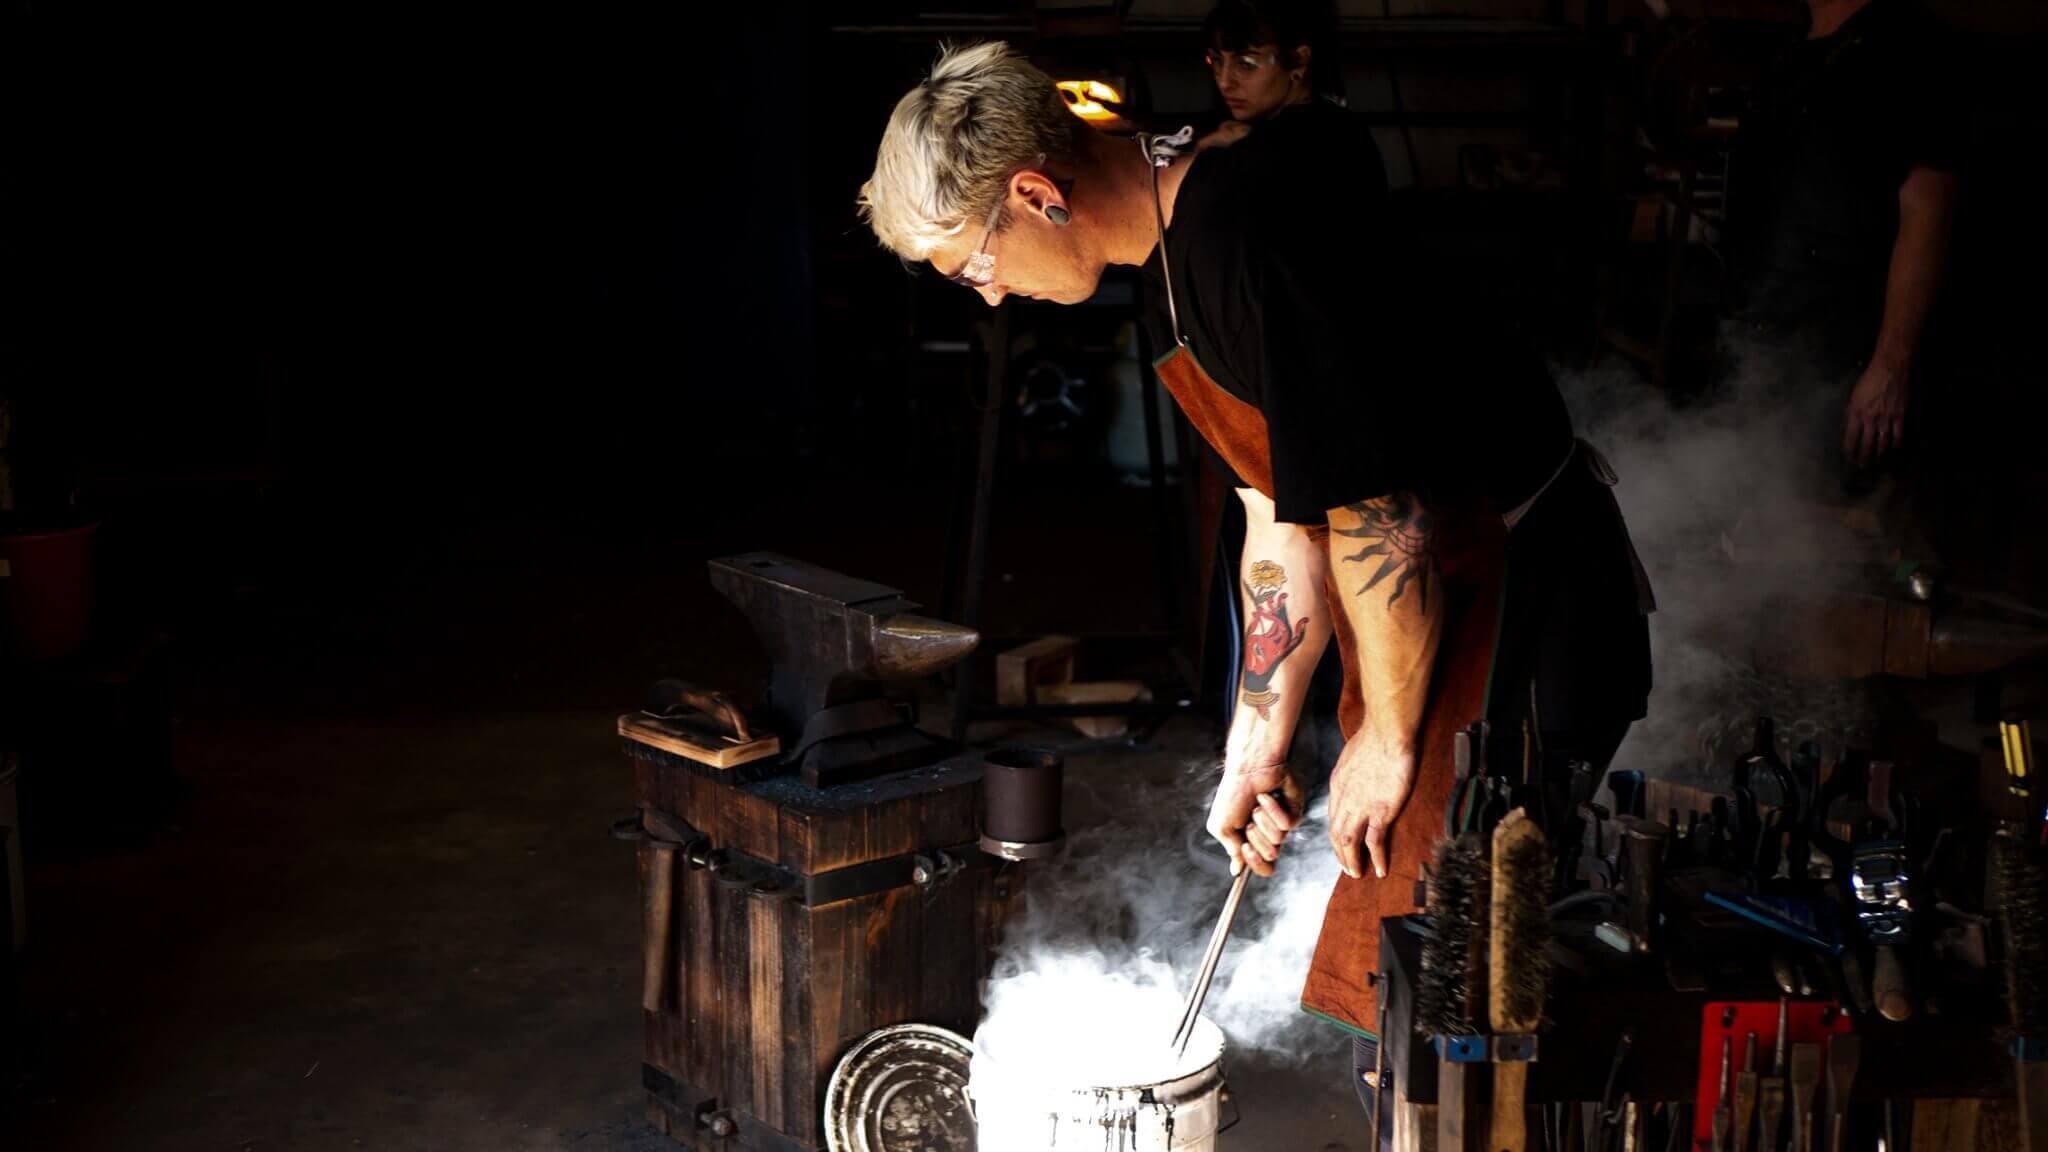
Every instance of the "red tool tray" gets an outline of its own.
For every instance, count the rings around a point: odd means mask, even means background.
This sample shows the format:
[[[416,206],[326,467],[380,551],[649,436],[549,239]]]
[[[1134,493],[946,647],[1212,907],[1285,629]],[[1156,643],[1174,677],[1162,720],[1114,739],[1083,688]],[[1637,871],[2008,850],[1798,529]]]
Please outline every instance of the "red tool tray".
[[[1727,1040],[1731,1049],[1730,1090],[1732,1100],[1734,1081],[1741,1074],[1747,1034],[1754,1031],[1758,1037],[1757,1069],[1760,1079],[1769,1075],[1777,1037],[1779,1000],[1763,1001],[1712,1001],[1703,1005],[1695,1112],[1695,1147],[1711,1146],[1713,1112],[1719,1103],[1720,1063],[1723,1040]],[[1792,1043],[1824,1043],[1829,1034],[1853,1031],[1851,1017],[1830,1000],[1790,1000],[1787,1012],[1787,1074]]]

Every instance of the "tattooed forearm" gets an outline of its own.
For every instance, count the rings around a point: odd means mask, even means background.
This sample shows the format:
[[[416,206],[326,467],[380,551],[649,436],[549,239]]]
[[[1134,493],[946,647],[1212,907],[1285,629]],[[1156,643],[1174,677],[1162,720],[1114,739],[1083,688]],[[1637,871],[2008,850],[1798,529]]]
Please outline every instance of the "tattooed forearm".
[[[1381,499],[1344,505],[1343,509],[1350,517],[1331,517],[1330,533],[1361,542],[1358,550],[1339,558],[1362,566],[1367,575],[1355,592],[1360,596],[1391,581],[1386,603],[1390,608],[1399,603],[1405,593],[1413,586],[1422,611],[1428,610],[1433,525],[1429,513],[1413,495],[1397,493]]]
[[[1272,499],[1251,488],[1237,491],[1246,511],[1246,537],[1237,573],[1242,613],[1240,675],[1226,747],[1226,765],[1232,772],[1270,774],[1282,771],[1308,694],[1308,685],[1332,635],[1338,606],[1327,597],[1331,564],[1327,540],[1304,525],[1276,523]]]
[[[1250,564],[1243,588],[1250,607],[1243,643],[1243,678],[1240,699],[1255,710],[1261,719],[1270,719],[1270,708],[1281,699],[1272,682],[1282,662],[1302,645],[1309,632],[1309,617],[1291,621],[1287,604],[1286,574],[1282,566],[1267,559]]]

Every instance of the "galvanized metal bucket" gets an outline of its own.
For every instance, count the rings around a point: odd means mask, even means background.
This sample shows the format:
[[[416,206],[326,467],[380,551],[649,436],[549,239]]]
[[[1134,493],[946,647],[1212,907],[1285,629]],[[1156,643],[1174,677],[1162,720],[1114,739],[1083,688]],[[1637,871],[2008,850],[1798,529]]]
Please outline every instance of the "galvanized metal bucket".
[[[1222,1066],[1224,1039],[1220,1030],[1206,1018],[1198,1022],[1177,1076],[1160,1082],[1122,1085],[1063,1085],[1044,1069],[1007,1067],[991,1053],[980,1032],[975,1037],[967,1093],[975,1113],[979,1152],[1214,1152],[1219,1132],[1230,1126],[1221,1118],[1226,1089]]]

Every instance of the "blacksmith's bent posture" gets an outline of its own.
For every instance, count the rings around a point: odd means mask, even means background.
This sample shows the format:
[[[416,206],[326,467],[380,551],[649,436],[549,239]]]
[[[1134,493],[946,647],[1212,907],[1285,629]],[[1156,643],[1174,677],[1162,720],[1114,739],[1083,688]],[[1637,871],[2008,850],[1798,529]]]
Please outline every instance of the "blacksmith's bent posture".
[[[1247,670],[1208,827],[1243,865],[1268,874],[1293,821],[1281,806],[1257,798],[1280,785],[1312,669],[1334,635],[1345,672],[1339,720],[1346,741],[1331,778],[1329,835],[1342,867],[1301,999],[1306,1008],[1370,1039],[1379,918],[1412,912],[1413,882],[1445,822],[1455,731],[1483,716],[1506,734],[1533,724],[1549,765],[1578,759],[1603,769],[1630,723],[1643,715],[1649,682],[1647,591],[1599,456],[1574,438],[1567,410],[1540,364],[1421,300],[1395,268],[1376,213],[1353,212],[1352,149],[1276,116],[1233,144],[1177,156],[1174,138],[1106,136],[1069,115],[1049,78],[998,42],[949,51],[893,111],[860,204],[880,242],[997,302],[1012,294],[1073,304],[1091,296],[1106,265],[1141,265],[1163,238],[1176,347],[1156,366],[1184,413],[1238,476],[1250,526],[1243,555]],[[1512,753],[1519,777],[1520,736],[1491,743]]]

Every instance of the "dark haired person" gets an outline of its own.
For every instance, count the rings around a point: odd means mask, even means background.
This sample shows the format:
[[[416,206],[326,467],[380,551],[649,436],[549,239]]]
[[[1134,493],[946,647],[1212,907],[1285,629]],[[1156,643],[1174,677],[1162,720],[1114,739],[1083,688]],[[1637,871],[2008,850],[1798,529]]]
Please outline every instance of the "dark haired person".
[[[1251,130],[1288,133],[1297,139],[1278,151],[1291,153],[1315,146],[1326,153],[1326,162],[1313,174],[1347,192],[1359,208],[1377,205],[1387,190],[1384,163],[1368,124],[1347,109],[1337,57],[1334,7],[1312,0],[1223,0],[1205,18],[1206,58],[1221,97],[1239,129],[1229,122],[1202,141],[1202,146],[1232,143]]]
[[[1011,294],[1074,304],[1092,297],[1105,268],[1164,256],[1173,349],[1156,366],[1182,410],[1237,476],[1249,526],[1242,568],[1248,675],[1227,738],[1224,771],[1206,824],[1238,867],[1270,873],[1295,818],[1265,795],[1288,784],[1286,759],[1316,660],[1334,640],[1345,675],[1337,719],[1346,739],[1330,778],[1329,841],[1342,867],[1301,996],[1303,1007],[1362,1038],[1374,1038],[1378,921],[1415,910],[1410,897],[1450,806],[1454,734],[1483,716],[1497,727],[1495,768],[1519,774],[1523,724],[1540,734],[1546,769],[1574,759],[1602,769],[1647,701],[1646,590],[1600,458],[1576,439],[1559,393],[1538,361],[1478,332],[1458,310],[1427,299],[1383,266],[1398,259],[1377,213],[1362,211],[1326,138],[1260,123],[1235,143],[1180,155],[1158,137],[1113,138],[1068,115],[1049,78],[998,42],[949,51],[893,111],[860,206],[881,243],[998,303]]]
[[[1313,0],[1224,0],[1210,11],[1204,22],[1205,58],[1221,96],[1233,119],[1247,123],[1267,120],[1282,110],[1318,102],[1345,105],[1335,40],[1336,24],[1333,6]]]
[[[1966,125],[1957,95],[1962,87],[1935,21],[1908,0],[1810,0],[1806,36],[1786,46],[1769,71],[1754,113],[1746,118],[1730,166],[1729,199],[1737,332],[1750,339],[1790,352],[1812,368],[1801,376],[1842,396],[1841,458],[1850,471],[1868,468],[1896,451],[1906,439],[1915,371],[1945,266]]]

